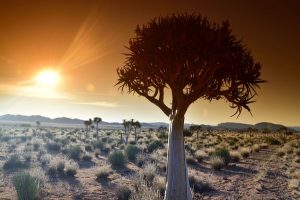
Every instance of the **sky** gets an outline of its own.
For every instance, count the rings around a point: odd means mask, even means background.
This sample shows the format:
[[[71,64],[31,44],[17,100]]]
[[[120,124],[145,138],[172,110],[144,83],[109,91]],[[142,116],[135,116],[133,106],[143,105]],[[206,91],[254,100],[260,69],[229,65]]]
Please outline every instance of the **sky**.
[[[250,105],[253,116],[244,110],[239,118],[230,117],[234,112],[224,100],[209,102],[200,100],[190,106],[185,116],[185,122],[199,124],[209,124],[213,125],[223,122],[257,123],[264,121],[283,124],[293,126],[300,125],[300,55],[300,32],[299,19],[300,1],[249,0],[241,1],[224,0],[172,1],[120,1],[62,0],[58,1],[52,0],[35,1],[25,0],[20,1],[10,0],[1,0],[0,5],[0,115],[7,114],[41,115],[53,118],[62,116],[74,118],[86,119],[100,116],[104,121],[119,122],[123,119],[134,119],[145,122],[169,121],[162,111],[142,97],[121,92],[115,85],[117,81],[116,69],[124,65],[126,49],[129,39],[135,36],[134,31],[137,25],[142,25],[154,17],[183,12],[192,13],[199,13],[212,21],[219,23],[225,20],[229,20],[233,33],[244,42],[251,51],[254,59],[262,64],[262,79],[269,81],[262,85],[256,98],[256,103]]]

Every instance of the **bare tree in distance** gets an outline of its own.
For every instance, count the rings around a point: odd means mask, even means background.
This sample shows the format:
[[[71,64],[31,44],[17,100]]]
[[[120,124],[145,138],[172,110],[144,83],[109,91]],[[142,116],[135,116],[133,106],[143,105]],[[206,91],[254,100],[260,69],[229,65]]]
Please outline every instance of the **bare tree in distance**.
[[[189,184],[183,137],[184,117],[189,105],[199,99],[212,101],[223,99],[229,103],[231,108],[235,108],[237,117],[241,114],[243,108],[250,112],[249,104],[253,102],[253,98],[257,95],[256,91],[260,83],[264,82],[260,77],[261,65],[253,59],[249,49],[233,34],[228,21],[224,21],[219,25],[210,21],[198,14],[175,14],[170,16],[155,18],[142,26],[137,26],[135,37],[130,39],[128,48],[129,52],[125,54],[126,58],[125,65],[116,69],[119,77],[117,84],[121,90],[142,96],[160,108],[164,114],[168,116],[170,121],[168,142],[167,179],[165,194],[165,200],[191,200],[192,196]],[[171,90],[171,104],[165,102],[165,90]]]
[[[91,124],[92,126],[92,120],[90,119],[86,121],[84,121],[84,125],[86,126],[86,139],[88,134]]]

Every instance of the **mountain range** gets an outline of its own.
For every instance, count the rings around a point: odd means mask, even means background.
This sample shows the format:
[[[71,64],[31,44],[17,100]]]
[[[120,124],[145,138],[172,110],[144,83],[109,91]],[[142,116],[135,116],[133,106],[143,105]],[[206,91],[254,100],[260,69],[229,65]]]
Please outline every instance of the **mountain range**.
[[[37,115],[26,116],[24,115],[15,115],[8,114],[0,116],[0,123],[12,123],[16,122],[20,124],[25,123],[30,123],[28,124],[36,123],[38,120],[41,124],[50,125],[61,125],[70,126],[83,127],[84,120],[75,118],[69,118],[65,117],[53,118],[53,119],[48,117]],[[261,130],[268,128],[274,131],[285,126],[280,124],[276,124],[268,122],[263,122],[252,125],[253,124],[249,124],[230,122],[224,122],[226,123],[221,123],[215,126],[206,125],[202,124],[201,126],[205,129],[209,127],[211,128],[218,129],[240,130],[244,130],[250,128]],[[161,126],[168,127],[168,124],[163,122],[154,122],[150,123],[142,122],[141,125],[145,128],[157,128]],[[108,122],[102,121],[100,126],[108,127],[121,128],[123,127],[122,123],[114,122]],[[300,126],[295,126],[293,127],[286,127],[292,131],[300,131]],[[185,124],[186,128],[194,124]]]

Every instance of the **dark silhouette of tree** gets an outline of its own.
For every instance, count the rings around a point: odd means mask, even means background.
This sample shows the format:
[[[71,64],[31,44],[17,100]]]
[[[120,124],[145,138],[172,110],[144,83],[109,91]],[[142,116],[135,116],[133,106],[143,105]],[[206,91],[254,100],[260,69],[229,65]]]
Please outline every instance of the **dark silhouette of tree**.
[[[192,125],[192,127],[191,125],[189,129],[192,133],[196,132],[196,138],[198,141],[199,137],[199,132],[202,131],[202,127],[199,125]]]
[[[231,108],[236,108],[235,115],[239,116],[243,108],[250,112],[249,104],[253,102],[259,84],[263,82],[260,78],[261,65],[254,61],[250,52],[235,35],[233,35],[228,22],[224,22],[220,25],[210,22],[199,14],[178,14],[170,16],[156,18],[142,26],[137,26],[135,37],[130,39],[128,48],[129,52],[125,54],[126,58],[125,65],[116,69],[119,77],[117,84],[123,92],[125,88],[128,93],[135,93],[144,97],[157,106],[169,117],[170,121],[167,169],[167,181],[165,195],[165,200],[192,200],[189,183],[185,156],[183,131],[184,123],[184,116],[190,104],[200,99],[209,101],[223,99],[229,103]],[[171,106],[165,103],[165,89],[171,90]]]
[[[96,128],[97,140],[99,140],[99,136],[98,132],[99,128],[99,123],[103,122],[101,121],[103,120],[99,117],[95,117],[94,120],[94,121],[96,124]]]
[[[126,133],[130,131],[130,121],[128,121],[124,119],[122,125],[123,123],[124,128],[124,132],[126,139],[125,144],[127,144],[128,140],[128,134],[130,133]],[[121,131],[121,142],[123,142],[123,138],[122,133]]]
[[[37,130],[38,129],[39,129],[41,124],[40,121],[36,121]]]
[[[88,134],[91,124],[92,126],[92,120],[90,119],[86,121],[84,121],[84,125],[86,126],[86,139]]]
[[[137,142],[137,130],[136,132],[137,128],[141,128],[141,125],[139,121],[134,121],[133,119],[129,122],[131,123],[131,127],[133,127],[135,136],[135,142]]]

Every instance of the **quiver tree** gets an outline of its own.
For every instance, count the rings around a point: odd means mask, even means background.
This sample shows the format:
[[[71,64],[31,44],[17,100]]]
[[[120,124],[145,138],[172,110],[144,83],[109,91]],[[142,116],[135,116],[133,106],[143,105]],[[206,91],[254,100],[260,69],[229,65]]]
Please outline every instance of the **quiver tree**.
[[[119,78],[117,83],[122,91],[126,90],[130,93],[136,93],[157,106],[168,116],[170,121],[168,142],[167,179],[165,195],[165,200],[192,200],[185,156],[183,131],[185,114],[190,104],[200,99],[209,101],[223,99],[229,103],[231,107],[236,109],[235,115],[239,116],[243,108],[250,112],[249,104],[253,102],[258,84],[263,82],[260,78],[261,65],[253,60],[250,52],[232,32],[227,21],[219,25],[210,22],[202,16],[194,14],[179,14],[170,16],[155,18],[145,25],[136,27],[136,36],[130,39],[128,48],[129,52],[125,54],[126,58],[125,65],[117,69]],[[171,104],[166,104],[165,90],[170,89],[171,97]]]
[[[97,140],[99,140],[99,136],[98,132],[99,128],[98,130],[99,126],[99,123],[103,122],[101,121],[103,120],[99,117],[95,117],[94,119],[94,123],[96,123],[96,130]]]
[[[89,131],[89,129],[92,124],[92,120],[90,119],[86,121],[84,121],[84,124],[86,128],[86,137],[87,139],[87,135]]]
[[[196,132],[196,138],[198,141],[199,137],[199,132],[202,131],[202,127],[199,125],[192,125],[192,127],[191,125],[189,129],[192,133]]]
[[[137,131],[135,131],[139,128],[141,128],[141,125],[139,121],[136,121],[132,120],[131,123],[131,127],[133,127],[135,136],[135,144],[137,141]]]

